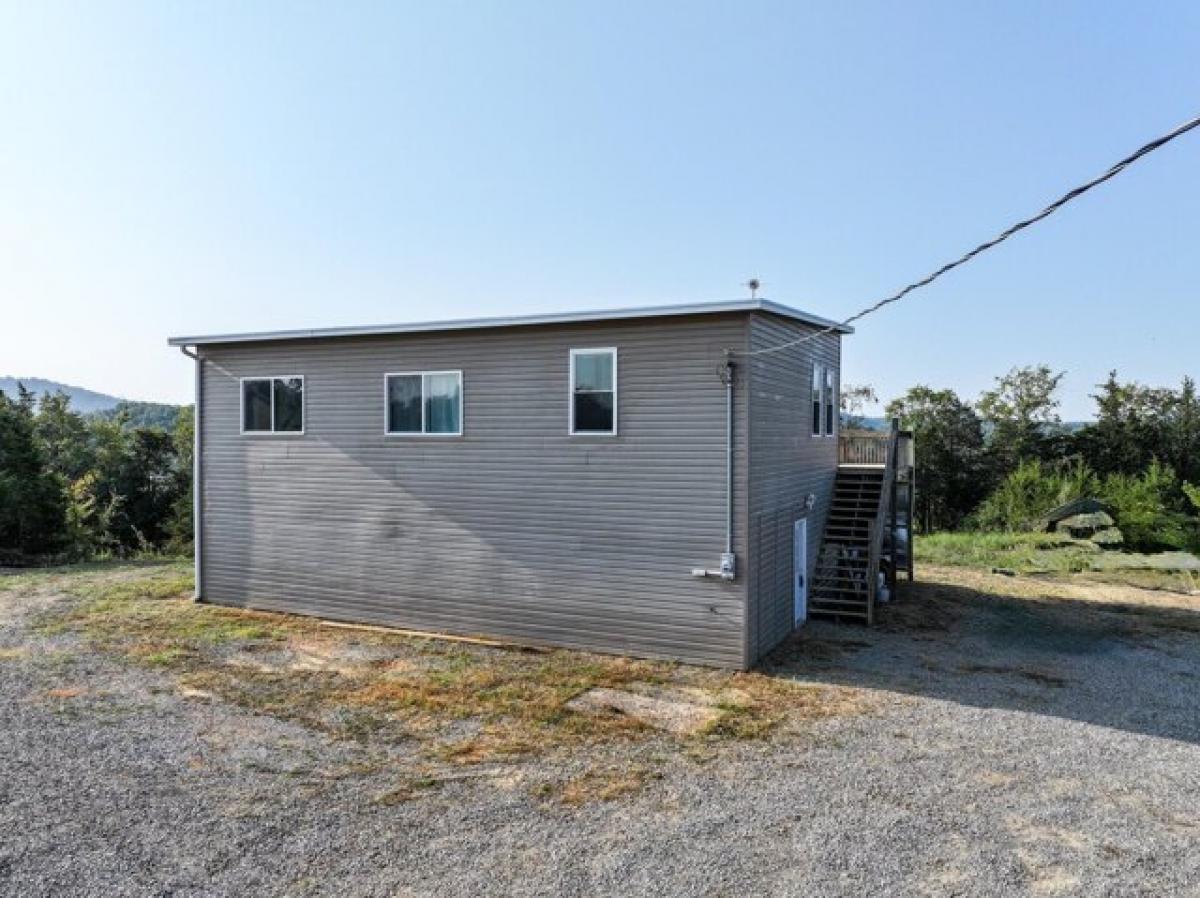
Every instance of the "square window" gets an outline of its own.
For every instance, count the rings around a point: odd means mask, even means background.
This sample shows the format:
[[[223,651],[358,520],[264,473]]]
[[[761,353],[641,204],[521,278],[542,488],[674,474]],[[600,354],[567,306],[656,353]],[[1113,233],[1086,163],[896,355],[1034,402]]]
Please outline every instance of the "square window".
[[[304,378],[300,376],[284,376],[280,377],[246,378],[241,380],[242,430],[243,434],[302,434],[304,430]]]
[[[385,375],[386,409],[386,433],[393,435],[427,435],[458,436],[463,434],[463,396],[461,371],[399,373]]]

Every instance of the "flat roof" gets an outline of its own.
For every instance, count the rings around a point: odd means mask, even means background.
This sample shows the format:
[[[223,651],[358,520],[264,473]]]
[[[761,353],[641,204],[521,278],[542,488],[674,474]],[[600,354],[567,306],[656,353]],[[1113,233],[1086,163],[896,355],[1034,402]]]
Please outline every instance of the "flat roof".
[[[757,298],[692,304],[592,310],[528,315],[394,324],[303,329],[240,333],[182,336],[169,338],[168,345],[179,346],[383,335],[593,322],[739,312],[766,312],[844,334],[854,333],[852,327],[764,299]]]

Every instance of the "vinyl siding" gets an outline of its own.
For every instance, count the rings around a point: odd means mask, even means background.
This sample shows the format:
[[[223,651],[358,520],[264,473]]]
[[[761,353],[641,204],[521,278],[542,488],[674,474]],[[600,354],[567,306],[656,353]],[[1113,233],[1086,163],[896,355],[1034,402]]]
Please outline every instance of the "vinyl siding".
[[[748,494],[749,548],[748,660],[753,664],[793,631],[792,546],[794,520],[808,516],[808,577],[810,585],[831,500],[837,465],[837,437],[812,436],[810,393],[813,363],[834,367],[836,384],[840,387],[840,335],[827,334],[792,348],[748,359],[750,446]],[[812,326],[758,312],[749,319],[749,343],[752,350],[779,345],[817,330]],[[812,511],[805,510],[805,497],[811,493],[817,497]]]
[[[725,348],[746,346],[748,316],[732,314],[622,322],[205,346],[202,420],[203,596],[205,601],[407,627],[731,666],[745,665],[745,583],[692,578],[693,567],[716,568],[725,540],[725,391],[715,371]],[[463,436],[384,436],[384,372],[448,369],[463,370]],[[618,436],[568,436],[568,355],[570,348],[618,347]],[[239,377],[298,374],[305,375],[305,435],[241,435]],[[740,402],[736,418],[739,508],[745,509],[747,403]],[[735,549],[744,559],[747,543],[745,514],[735,515]]]

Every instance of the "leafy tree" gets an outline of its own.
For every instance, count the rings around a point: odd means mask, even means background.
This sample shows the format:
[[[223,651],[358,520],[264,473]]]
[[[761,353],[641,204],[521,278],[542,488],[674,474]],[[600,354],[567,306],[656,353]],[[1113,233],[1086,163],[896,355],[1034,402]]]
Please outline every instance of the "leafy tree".
[[[1178,392],[1172,395],[1168,407],[1168,417],[1166,429],[1166,457],[1180,478],[1190,482],[1200,480],[1200,399],[1197,395],[1196,383],[1191,377],[1185,377]]]
[[[878,403],[878,397],[873,387],[869,385],[855,385],[843,384],[840,391],[840,402],[841,424],[844,429],[861,429],[866,425],[862,413],[866,406]]]
[[[179,482],[175,445],[172,435],[158,428],[137,428],[127,431],[124,415],[109,419],[95,419],[90,423],[96,456],[95,496],[100,507],[110,509],[107,519],[110,530],[103,538],[120,551],[144,550],[162,545],[169,535],[169,522],[178,496]]]
[[[903,427],[913,432],[916,451],[916,486],[915,509],[920,527],[924,532],[956,528],[987,492],[988,482],[983,462],[984,441],[981,422],[974,410],[951,390],[935,390],[927,386],[916,386],[886,406],[886,416],[900,419]]]
[[[45,456],[36,437],[33,409],[35,401],[32,393],[19,386],[19,397],[13,401],[0,390],[0,553],[11,560],[54,552],[60,548],[64,532],[66,505],[62,481],[47,468]]]
[[[191,551],[194,537],[193,530],[193,477],[195,428],[194,423],[194,407],[188,406],[180,410],[172,436],[176,458],[175,469],[177,497],[174,502],[167,528],[170,538],[170,546],[177,551]]]
[[[1112,371],[1093,397],[1097,404],[1097,419],[1075,435],[1074,443],[1078,451],[1096,471],[1104,475],[1116,473],[1136,474],[1144,470],[1154,458],[1162,456],[1166,448],[1164,437],[1164,414],[1169,401],[1169,391],[1155,390],[1133,382],[1123,383],[1118,380],[1116,371]]]
[[[43,394],[35,418],[35,432],[45,454],[48,467],[63,478],[68,484],[73,483],[91,470],[95,462],[88,425],[84,417],[71,409],[69,396],[63,391]]]
[[[1047,439],[1053,426],[1062,423],[1057,411],[1059,403],[1056,394],[1065,372],[1054,373],[1047,365],[1015,368],[996,380],[996,388],[983,393],[978,403],[978,413],[988,427],[988,447],[999,472],[1003,474],[1015,469],[1022,460],[1041,457],[1045,450]]]

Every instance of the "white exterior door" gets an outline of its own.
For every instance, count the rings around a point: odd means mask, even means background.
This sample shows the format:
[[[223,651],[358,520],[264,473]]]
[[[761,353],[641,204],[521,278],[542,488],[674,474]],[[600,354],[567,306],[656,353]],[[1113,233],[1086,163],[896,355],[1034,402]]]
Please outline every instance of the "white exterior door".
[[[794,626],[799,626],[805,622],[807,615],[808,584],[807,577],[807,519],[795,520],[793,538],[794,560],[793,575]]]

